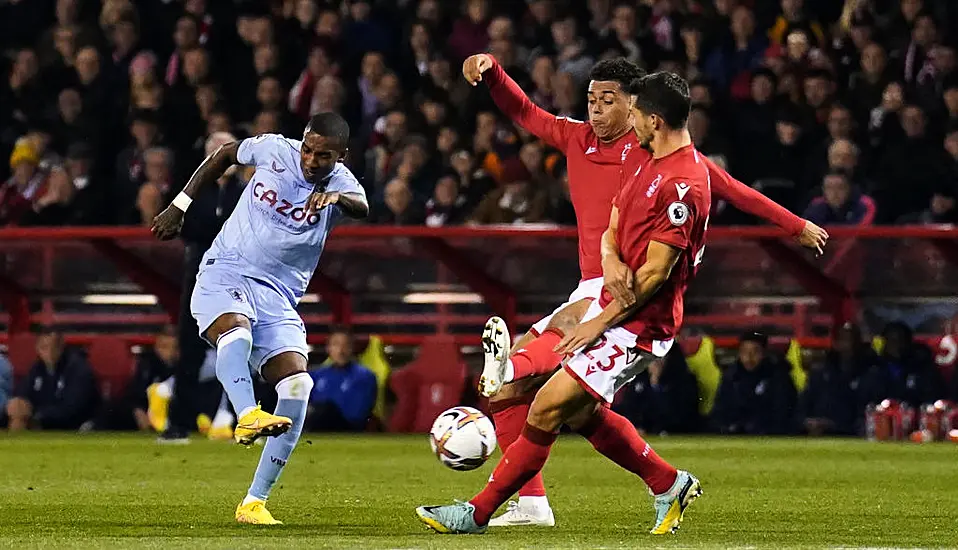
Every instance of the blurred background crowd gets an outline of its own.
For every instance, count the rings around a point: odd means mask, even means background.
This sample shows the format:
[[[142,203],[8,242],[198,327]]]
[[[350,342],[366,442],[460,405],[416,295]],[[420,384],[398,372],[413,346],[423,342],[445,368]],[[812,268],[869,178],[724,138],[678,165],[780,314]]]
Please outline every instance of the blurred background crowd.
[[[0,44],[4,53],[0,100],[0,183],[0,225],[145,224],[166,205],[204,155],[210,136],[239,138],[269,131],[297,137],[309,115],[330,110],[345,116],[353,130],[348,162],[374,202],[370,223],[409,225],[532,223],[574,224],[561,157],[499,115],[483,86],[471,89],[460,76],[461,61],[470,54],[490,51],[537,104],[553,113],[584,119],[587,70],[597,60],[622,55],[651,70],[672,70],[689,78],[694,105],[689,125],[696,145],[739,178],[818,224],[955,223],[958,179],[958,4],[948,0],[274,0],[5,0],[0,3]],[[751,221],[719,203],[712,223],[746,223]],[[226,201],[250,174],[239,172],[221,181]]]

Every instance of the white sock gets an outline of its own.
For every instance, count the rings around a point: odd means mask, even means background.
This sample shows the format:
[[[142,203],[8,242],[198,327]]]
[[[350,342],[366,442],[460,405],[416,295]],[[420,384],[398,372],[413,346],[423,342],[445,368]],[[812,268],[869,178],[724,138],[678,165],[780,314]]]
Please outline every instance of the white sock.
[[[514,366],[512,360],[508,358],[505,370],[504,378],[503,383],[509,383],[513,381],[515,375]]]
[[[173,386],[176,378],[171,376],[162,382],[158,383],[157,390],[157,395],[164,399],[168,399],[172,397]]]
[[[242,503],[244,506],[256,501],[263,501],[263,499],[247,494]]]
[[[538,516],[550,509],[549,502],[547,496],[519,496],[519,502],[520,508],[525,511],[533,510]]]
[[[239,417],[243,417],[244,416],[250,412],[256,409],[256,407],[254,406],[250,406],[245,408],[239,413]]]
[[[227,426],[232,426],[234,419],[232,414],[226,409],[221,408],[217,410],[217,411],[212,421],[212,426],[217,428]]]

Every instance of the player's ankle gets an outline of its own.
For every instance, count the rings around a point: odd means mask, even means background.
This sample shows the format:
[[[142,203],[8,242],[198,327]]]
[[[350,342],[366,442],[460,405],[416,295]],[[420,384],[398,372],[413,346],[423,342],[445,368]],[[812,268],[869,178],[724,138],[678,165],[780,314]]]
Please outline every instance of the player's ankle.
[[[242,504],[244,506],[254,502],[265,502],[265,499],[249,494],[243,499]]]
[[[543,495],[539,496],[525,496],[519,495],[519,505],[521,509],[532,512],[535,515],[545,515],[550,509],[550,505],[547,496]]]

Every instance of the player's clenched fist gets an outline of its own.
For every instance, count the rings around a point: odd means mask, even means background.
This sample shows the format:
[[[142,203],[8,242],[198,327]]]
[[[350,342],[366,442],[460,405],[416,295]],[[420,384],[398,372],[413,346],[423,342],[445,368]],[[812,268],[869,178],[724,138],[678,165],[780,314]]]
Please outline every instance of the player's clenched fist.
[[[493,60],[488,54],[476,54],[468,58],[464,61],[462,70],[464,78],[470,85],[475,86],[478,82],[482,80],[482,73],[493,67]]]
[[[175,238],[179,233],[183,225],[184,216],[184,212],[175,206],[171,204],[153,219],[152,232],[155,236],[161,240],[169,240]]]
[[[314,192],[307,201],[307,211],[311,213],[316,212],[326,207],[337,203],[340,198],[340,193],[336,192]]]

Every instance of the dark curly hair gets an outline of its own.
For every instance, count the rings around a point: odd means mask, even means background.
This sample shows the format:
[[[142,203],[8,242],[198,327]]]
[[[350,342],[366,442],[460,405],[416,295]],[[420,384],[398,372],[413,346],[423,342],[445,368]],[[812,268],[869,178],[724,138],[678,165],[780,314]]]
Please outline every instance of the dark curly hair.
[[[616,57],[598,62],[591,68],[589,76],[590,80],[601,81],[612,81],[618,83],[623,91],[628,91],[630,86],[633,81],[643,77],[646,73],[642,68],[623,57]]]

